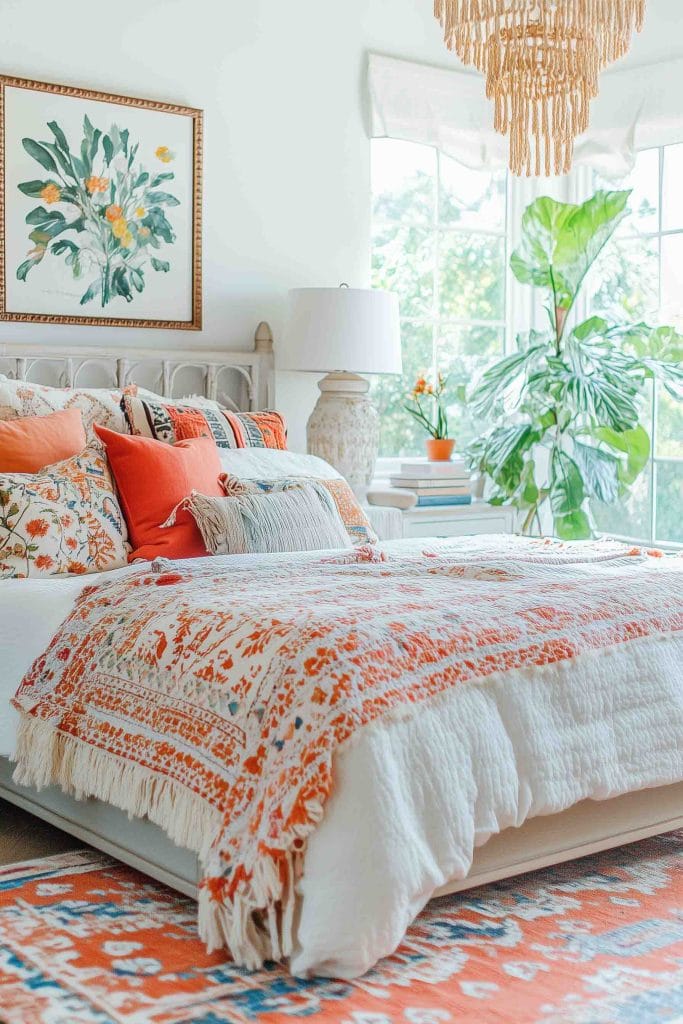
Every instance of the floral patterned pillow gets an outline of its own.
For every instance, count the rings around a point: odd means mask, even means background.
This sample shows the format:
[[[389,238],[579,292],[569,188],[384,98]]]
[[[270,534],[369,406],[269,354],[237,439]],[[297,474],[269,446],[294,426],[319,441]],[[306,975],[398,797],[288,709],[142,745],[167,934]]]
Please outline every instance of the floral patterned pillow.
[[[50,576],[69,573],[80,574],[113,569],[126,565],[130,548],[127,542],[127,529],[115,492],[106,457],[99,444],[92,444],[79,455],[50,466],[36,474],[0,474],[0,579]]]
[[[120,405],[123,392],[117,389],[79,388],[58,388],[12,379],[0,374],[0,420],[10,420],[19,417],[44,415],[57,411],[74,408],[80,410],[88,442],[94,439],[93,424],[97,423],[117,432],[128,433],[128,427]],[[136,393],[135,386],[126,389],[126,393]]]

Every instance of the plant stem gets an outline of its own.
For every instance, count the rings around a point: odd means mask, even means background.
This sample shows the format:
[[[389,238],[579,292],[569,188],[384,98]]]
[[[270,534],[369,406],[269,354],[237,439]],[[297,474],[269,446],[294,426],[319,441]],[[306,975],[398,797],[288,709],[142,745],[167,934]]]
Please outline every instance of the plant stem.
[[[102,294],[101,304],[103,308],[107,305],[110,300],[110,261],[108,256],[103,271]]]

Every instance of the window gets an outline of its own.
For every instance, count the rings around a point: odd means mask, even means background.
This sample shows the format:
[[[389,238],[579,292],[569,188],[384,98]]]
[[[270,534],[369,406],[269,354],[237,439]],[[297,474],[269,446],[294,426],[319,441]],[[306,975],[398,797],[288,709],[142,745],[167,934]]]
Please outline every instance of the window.
[[[639,152],[633,174],[619,186],[633,188],[629,205],[632,213],[623,223],[596,263],[588,289],[590,311],[623,322],[644,320],[652,325],[669,324],[681,329],[683,318],[683,194],[680,184],[683,173],[683,144]],[[683,405],[658,386],[650,396],[644,413],[644,423],[652,439],[652,460],[633,487],[625,506],[597,507],[594,511],[598,525],[606,531],[635,538],[661,542],[683,543]],[[595,187],[606,186],[596,178]]]
[[[382,420],[380,455],[387,456],[423,454],[425,434],[405,411],[406,393],[420,373],[435,374],[438,369],[447,374],[452,395],[482,367],[504,351],[506,336],[506,277],[507,255],[506,228],[506,174],[473,172],[427,146],[391,140],[373,141],[373,284],[397,292],[401,302],[404,376],[377,378],[372,389]],[[452,433],[461,449],[475,436],[476,428],[462,407],[454,403],[449,410]]]
[[[462,450],[482,428],[457,401],[458,389],[512,345],[517,332],[541,325],[528,321],[534,303],[520,296],[508,268],[509,247],[508,210],[515,208],[514,221],[535,195],[548,193],[550,183],[509,180],[505,172],[473,172],[430,147],[392,140],[373,140],[373,284],[397,292],[401,302],[404,375],[376,379],[372,388],[382,421],[380,456],[422,455],[425,434],[405,411],[406,394],[419,373],[446,372],[453,401],[449,408],[452,435]],[[651,324],[683,325],[683,144],[640,152],[633,174],[619,186],[593,178],[592,187],[633,187],[629,216],[599,258],[587,286],[582,315],[599,314],[621,322],[644,320]],[[645,424],[652,439],[653,460],[635,483],[626,505],[594,507],[597,526],[606,532],[652,542],[683,544],[683,405],[659,388],[646,403]],[[585,198],[591,189],[579,189],[588,178],[585,170],[559,183],[565,198]],[[510,295],[518,313],[512,314]]]

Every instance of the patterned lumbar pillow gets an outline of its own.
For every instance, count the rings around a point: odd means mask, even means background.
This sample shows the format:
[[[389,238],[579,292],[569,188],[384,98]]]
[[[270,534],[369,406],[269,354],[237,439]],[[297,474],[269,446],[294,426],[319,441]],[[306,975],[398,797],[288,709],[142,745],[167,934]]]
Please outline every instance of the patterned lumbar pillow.
[[[333,501],[351,541],[354,545],[375,544],[378,538],[350,486],[342,477],[323,479],[303,476],[297,477],[270,479],[240,479],[227,473],[220,476],[219,481],[226,495],[231,495],[242,491],[268,493],[295,488],[314,483],[325,490],[329,494]]]
[[[80,411],[88,443],[94,439],[93,424],[98,423],[118,432],[127,432],[126,420],[120,406],[123,392],[117,389],[59,388],[14,380],[0,374],[0,420],[12,420],[18,417],[43,416],[57,411],[73,409]],[[135,386],[131,386],[130,391],[136,392]]]
[[[221,408],[216,402],[199,399],[171,400],[146,392],[135,395],[124,394],[121,403],[131,434],[151,438],[173,444],[178,441],[198,437],[213,437],[218,447],[223,449],[266,448],[285,450],[287,446],[285,419],[277,412],[236,413]]]
[[[69,573],[80,574],[117,568],[127,564],[129,550],[126,526],[116,495],[105,455],[101,447],[95,442],[79,455],[55,464],[35,474],[0,474],[0,578],[42,577]]]
[[[194,518],[208,551],[213,554],[232,554],[292,552],[337,549],[349,547],[348,535],[330,493],[316,482],[310,482],[292,488],[270,492],[241,490],[235,488],[231,497],[215,498],[193,492],[182,504],[182,508],[188,510]],[[173,525],[173,517],[165,525]]]

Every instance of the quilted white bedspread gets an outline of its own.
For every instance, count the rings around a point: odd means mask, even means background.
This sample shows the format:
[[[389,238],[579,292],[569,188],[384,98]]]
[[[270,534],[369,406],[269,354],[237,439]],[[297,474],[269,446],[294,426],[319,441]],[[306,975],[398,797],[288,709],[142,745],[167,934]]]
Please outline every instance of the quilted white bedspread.
[[[474,849],[492,834],[533,816],[560,811],[585,798],[603,799],[629,791],[683,781],[683,633],[679,630],[621,643],[612,649],[531,669],[518,668],[513,679],[494,674],[445,695],[405,719],[366,728],[352,744],[337,752],[334,765],[335,785],[321,824],[309,839],[300,893],[300,914],[291,966],[293,973],[356,976],[397,946],[410,922],[439,885],[467,873]],[[21,581],[21,601],[14,586],[0,586],[0,622],[10,623],[2,637],[4,661],[0,701],[0,722],[5,721],[5,747],[11,744],[6,703],[32,660],[45,646],[86,582],[81,580]],[[611,557],[600,566],[601,577],[618,583],[625,561]],[[480,549],[485,558],[487,538],[447,541],[449,551]],[[403,552],[437,546],[425,541],[387,543],[386,550]],[[679,572],[683,588],[683,560],[659,560],[663,573]],[[628,559],[629,572],[659,564],[646,556]],[[248,556],[259,561],[280,556]]]

